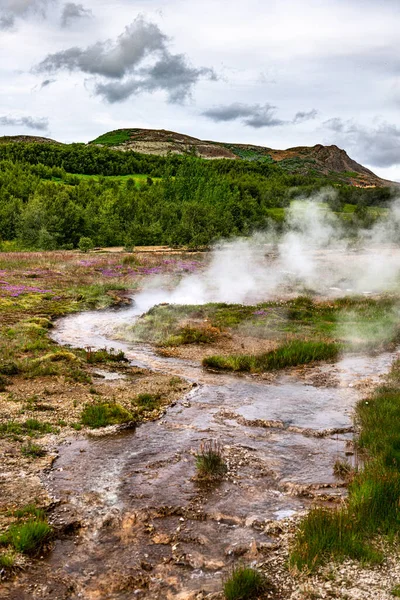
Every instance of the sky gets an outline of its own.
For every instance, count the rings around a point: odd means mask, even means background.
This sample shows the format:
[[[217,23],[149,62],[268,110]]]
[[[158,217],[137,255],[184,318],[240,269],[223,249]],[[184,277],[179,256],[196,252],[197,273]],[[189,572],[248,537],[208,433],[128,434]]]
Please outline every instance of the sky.
[[[302,145],[335,144],[347,151],[350,156],[384,178],[400,181],[400,55],[399,50],[400,0],[203,0],[84,0],[76,2],[61,0],[0,0],[0,135],[39,135],[65,142],[87,142],[110,130],[135,127],[173,130],[207,140],[256,144],[279,149]]]

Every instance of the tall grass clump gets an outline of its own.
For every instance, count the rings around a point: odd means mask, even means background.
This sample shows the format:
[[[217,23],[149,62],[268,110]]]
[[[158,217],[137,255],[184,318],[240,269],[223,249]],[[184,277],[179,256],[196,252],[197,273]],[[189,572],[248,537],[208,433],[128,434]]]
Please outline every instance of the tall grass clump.
[[[215,441],[208,441],[201,444],[199,451],[195,456],[196,462],[196,466],[199,477],[204,478],[219,478],[223,476],[227,470],[227,466],[224,460],[221,445]]]
[[[52,527],[47,523],[45,512],[34,505],[29,505],[14,512],[13,516],[19,520],[10,526],[7,531],[0,536],[0,545],[12,547],[16,551],[31,556],[35,556],[39,554],[52,537],[53,531]]]
[[[204,367],[212,369],[221,370],[249,372],[262,372],[275,370],[326,360],[334,360],[338,357],[340,350],[340,345],[333,342],[300,340],[292,340],[280,346],[276,349],[266,353],[258,355],[245,355],[213,356],[204,358],[202,363]]]
[[[359,402],[356,409],[356,421],[360,429],[358,444],[364,454],[365,466],[352,480],[349,487],[347,500],[341,508],[335,511],[320,508],[312,509],[300,524],[292,550],[290,559],[291,565],[300,570],[305,569],[311,571],[329,559],[343,559],[347,557],[370,562],[378,562],[381,558],[374,548],[373,541],[376,536],[388,536],[390,540],[398,537],[400,530],[400,360],[393,364],[391,372],[384,385],[378,389],[371,398]]]
[[[244,566],[239,566],[234,568],[230,576],[224,583],[224,595],[226,600],[252,600],[256,598],[270,587],[265,578],[260,572],[252,568]]]
[[[127,410],[117,403],[97,403],[88,405],[82,410],[81,420],[82,424],[94,429],[104,427],[111,425],[121,424],[129,422],[133,420],[133,415]]]
[[[7,532],[0,537],[0,544],[6,545],[10,545],[18,552],[32,556],[37,555],[42,549],[45,544],[50,540],[52,533],[52,528],[47,522],[40,520],[32,520],[34,519],[22,523],[18,523],[10,526]]]

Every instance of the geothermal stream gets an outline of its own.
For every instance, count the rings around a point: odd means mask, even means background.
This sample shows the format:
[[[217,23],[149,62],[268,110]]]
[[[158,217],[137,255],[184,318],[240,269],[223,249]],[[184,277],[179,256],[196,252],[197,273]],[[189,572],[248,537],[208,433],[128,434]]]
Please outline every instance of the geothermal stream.
[[[70,598],[103,599],[143,598],[147,599],[202,598],[200,593],[220,592],[224,574],[239,557],[248,562],[266,562],[277,541],[265,531],[265,522],[287,519],[308,508],[314,499],[333,500],[346,492],[332,472],[335,460],[351,454],[352,426],[352,407],[361,396],[362,380],[375,381],[388,370],[394,355],[387,353],[374,357],[350,356],[337,364],[308,368],[306,381],[295,371],[280,376],[272,383],[248,376],[244,377],[206,373],[197,365],[187,361],[158,357],[145,345],[133,345],[112,339],[114,326],[131,323],[138,310],[134,305],[130,309],[101,311],[70,316],[59,321],[54,336],[57,342],[74,346],[111,347],[122,349],[133,364],[181,376],[193,382],[194,388],[185,398],[167,410],[163,418],[114,435],[75,438],[59,447],[59,456],[48,476],[47,485],[51,495],[60,502],[53,515],[56,524],[72,529],[74,522],[84,526],[71,535],[57,541],[54,550],[45,561],[53,597],[58,597],[56,580],[72,592]],[[204,487],[194,481],[195,467],[193,454],[202,442],[210,439],[219,440],[230,469],[227,476],[219,485]],[[316,379],[325,383],[324,387],[311,385]]]

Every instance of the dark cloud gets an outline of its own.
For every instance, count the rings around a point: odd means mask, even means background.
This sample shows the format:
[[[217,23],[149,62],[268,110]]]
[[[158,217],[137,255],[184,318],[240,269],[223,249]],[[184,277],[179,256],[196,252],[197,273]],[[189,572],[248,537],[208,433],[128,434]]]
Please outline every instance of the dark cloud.
[[[2,16],[0,16],[0,30],[4,31],[12,29],[15,23],[15,19],[14,15],[10,14],[6,14]]]
[[[206,117],[216,122],[225,122],[237,120],[241,120],[246,125],[254,128],[271,127],[282,125],[286,122],[275,117],[276,107],[269,104],[262,105],[258,104],[253,105],[238,103],[234,103],[229,105],[224,105],[207,110],[202,113]]]
[[[54,79],[47,79],[43,81],[40,87],[40,89],[41,89],[45,88],[49,86],[57,80]]]
[[[166,91],[170,102],[179,102],[185,99],[199,79],[203,77],[215,80],[216,76],[213,70],[204,67],[196,68],[190,65],[184,54],[171,54],[167,47],[168,38],[162,32],[156,24],[147,21],[142,17],[138,17],[114,42],[110,40],[97,43],[85,49],[74,47],[47,56],[36,68],[36,72],[54,73],[62,69],[77,71],[118,81],[97,80],[95,84],[95,93],[103,97],[111,103],[120,102],[135,94],[160,90]],[[145,59],[150,59],[150,65],[142,66]]]
[[[316,118],[318,114],[318,112],[315,108],[307,112],[305,112],[301,111],[297,112],[292,122],[295,124],[302,123]]]
[[[345,123],[342,119],[338,118],[331,118],[323,123],[323,126],[336,132],[340,132],[344,131],[345,127]]]
[[[15,24],[16,18],[25,17],[31,13],[38,12],[45,15],[46,6],[54,0],[1,0],[0,13],[0,30],[5,30],[13,28]]]
[[[98,83],[96,86],[96,94],[103,96],[108,102],[113,103],[122,101],[134,94],[145,92],[153,92],[158,90],[162,90],[167,92],[170,103],[178,103],[184,101],[190,94],[192,88],[201,77],[205,77],[211,79],[216,79],[216,76],[212,69],[204,68],[194,68],[189,65],[184,55],[172,55],[166,52],[152,67],[140,69],[137,76],[130,78],[123,82]]]
[[[71,2],[65,4],[63,10],[61,18],[61,23],[63,27],[67,27],[73,21],[77,19],[85,18],[89,18],[93,16],[92,11],[84,8],[83,4],[78,4]]]
[[[26,127],[32,129],[43,131],[47,130],[49,124],[47,118],[36,118],[28,116],[29,117],[19,117],[21,118],[6,116],[2,116],[0,119],[0,125],[5,127],[10,126]]]
[[[379,124],[375,127],[366,127],[349,120],[343,120],[339,118],[334,118],[324,122],[324,126],[332,131],[336,133],[335,142],[349,150],[360,160],[370,165],[380,167],[389,167],[395,165],[400,164],[400,129],[398,126],[384,122]]]
[[[55,72],[62,69],[73,71],[79,71],[89,74],[120,79],[134,70],[145,57],[153,53],[164,51],[167,39],[158,26],[144,20],[141,16],[127,27],[123,33],[117,38],[116,43],[109,40],[97,43],[84,49],[73,47],[63,51],[48,55],[37,67],[38,72]]]

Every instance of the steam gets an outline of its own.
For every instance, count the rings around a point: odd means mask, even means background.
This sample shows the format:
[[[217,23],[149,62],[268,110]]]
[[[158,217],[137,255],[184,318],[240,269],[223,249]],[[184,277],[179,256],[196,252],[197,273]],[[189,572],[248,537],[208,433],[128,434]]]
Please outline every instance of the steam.
[[[311,199],[294,202],[288,210],[286,231],[279,237],[273,227],[263,233],[258,233],[247,239],[242,238],[219,244],[213,250],[209,264],[202,273],[186,275],[174,289],[169,289],[170,282],[162,278],[153,279],[147,288],[135,298],[137,311],[145,312],[155,304],[164,303],[200,305],[211,302],[219,302],[251,304],[278,298],[286,298],[302,294],[309,294],[320,297],[338,297],[347,295],[374,294],[397,289],[400,281],[400,200],[393,203],[386,217],[369,230],[360,231],[356,243],[346,238],[342,223],[323,201],[334,192],[328,190]]]

